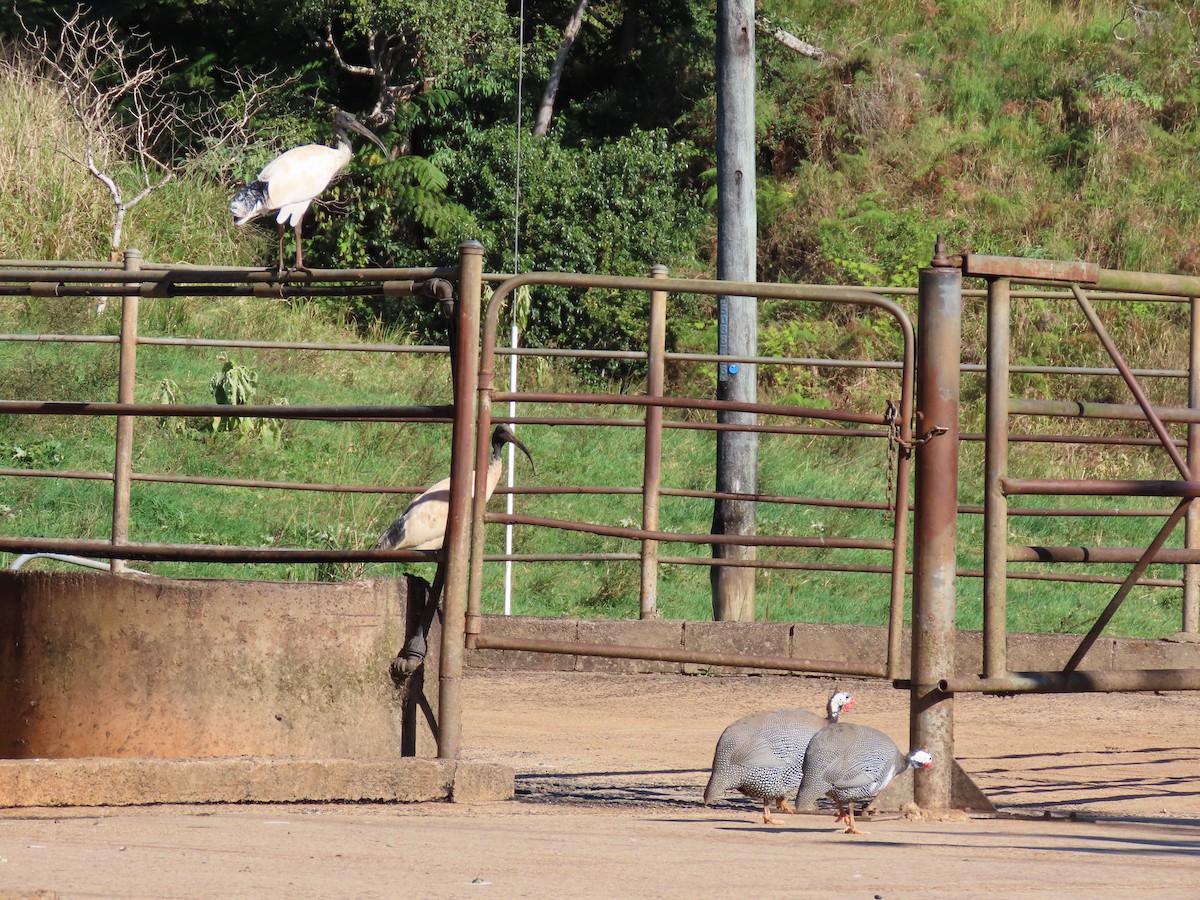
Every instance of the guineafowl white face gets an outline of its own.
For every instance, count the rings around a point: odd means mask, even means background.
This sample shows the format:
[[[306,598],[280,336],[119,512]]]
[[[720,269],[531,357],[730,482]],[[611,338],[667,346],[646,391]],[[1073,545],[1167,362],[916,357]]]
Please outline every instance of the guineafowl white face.
[[[932,766],[932,756],[926,751],[921,749],[912,752],[909,758],[915,767],[928,768]]]
[[[843,691],[835,694],[830,701],[830,710],[835,717],[843,711],[849,709],[853,706],[853,697],[848,693]]]

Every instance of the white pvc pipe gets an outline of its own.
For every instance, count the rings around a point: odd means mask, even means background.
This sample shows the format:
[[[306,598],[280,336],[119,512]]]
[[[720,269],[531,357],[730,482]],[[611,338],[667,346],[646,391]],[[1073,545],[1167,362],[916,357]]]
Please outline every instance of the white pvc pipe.
[[[514,495],[511,490],[514,485],[515,445],[509,443],[508,448],[507,484],[510,490],[507,496],[506,512],[512,516],[514,509]],[[511,615],[512,583],[512,560],[507,560],[505,564],[504,595],[504,615]],[[518,356],[514,352],[510,358],[510,392],[516,393],[518,378],[517,372]],[[507,524],[505,536],[505,554],[511,557],[513,550],[513,525]],[[511,347],[515,350],[520,342],[515,316],[511,331]],[[509,417],[516,417],[516,401],[509,400]]]
[[[519,217],[521,162],[524,25],[524,0],[521,0],[519,11],[519,62],[517,93],[517,107],[515,137],[515,158],[516,164],[514,194],[513,273],[519,272]],[[514,512],[514,497],[511,489],[514,484],[515,446],[508,444],[507,485],[510,491],[507,495],[506,510],[510,516]],[[504,615],[511,615],[512,581],[512,560],[506,560],[504,582]],[[510,346],[515,350],[519,342],[515,303],[517,298],[513,296],[509,301],[513,304]],[[517,354],[511,354],[509,391],[515,393],[517,386]],[[511,557],[513,545],[513,524],[507,524],[505,528],[505,554]],[[515,416],[516,409],[515,401],[509,401],[510,416]]]
[[[26,563],[39,558],[52,559],[58,561],[104,571],[110,571],[110,563],[71,555],[46,552],[24,554],[17,557],[9,566],[9,570],[16,571],[22,568]],[[124,568],[122,572],[137,574],[150,574],[131,568]]]

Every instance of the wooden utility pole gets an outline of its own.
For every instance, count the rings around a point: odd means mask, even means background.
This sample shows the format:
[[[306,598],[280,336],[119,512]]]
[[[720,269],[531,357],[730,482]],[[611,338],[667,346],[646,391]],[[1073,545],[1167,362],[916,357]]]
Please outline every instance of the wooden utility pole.
[[[755,68],[755,0],[717,0],[717,86],[718,280],[756,281]],[[757,493],[757,433],[719,430],[716,454],[716,491],[735,494]],[[714,565],[710,570],[714,620],[754,620],[755,571],[752,567]],[[719,354],[740,357],[757,355],[757,307],[754,297],[722,296],[718,300]],[[756,530],[756,503],[741,499],[719,499],[714,502],[712,534],[753,535]],[[723,361],[719,364],[718,399],[745,402],[756,401],[756,365]],[[714,559],[754,560],[756,548],[713,544]],[[717,414],[719,423],[754,424],[756,417],[753,413],[723,412]]]

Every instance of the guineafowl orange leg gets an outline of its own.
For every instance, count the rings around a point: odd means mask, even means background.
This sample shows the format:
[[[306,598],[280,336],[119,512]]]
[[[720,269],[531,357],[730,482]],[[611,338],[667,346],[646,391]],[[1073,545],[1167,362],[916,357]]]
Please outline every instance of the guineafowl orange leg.
[[[777,799],[777,807],[782,812],[790,814],[794,814],[795,810],[787,801],[786,797]]]
[[[773,825],[779,825],[782,824],[778,822],[771,817],[770,809],[771,801],[764,798],[763,805],[763,816],[764,824]]]
[[[848,822],[846,810],[841,801],[839,800],[835,800],[837,808],[838,814],[835,818],[835,822]]]
[[[854,824],[854,815],[853,802],[847,805],[848,813],[848,825],[844,832],[844,833],[862,835],[869,834],[867,832],[857,829]]]

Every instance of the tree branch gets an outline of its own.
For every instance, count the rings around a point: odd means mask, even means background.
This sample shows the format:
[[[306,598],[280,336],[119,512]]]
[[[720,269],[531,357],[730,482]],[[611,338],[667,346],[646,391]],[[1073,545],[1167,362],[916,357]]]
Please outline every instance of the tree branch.
[[[246,141],[252,117],[266,104],[266,77],[231,76],[240,90],[231,115],[211,98],[201,94],[188,96],[165,91],[166,80],[178,61],[174,56],[152,47],[141,33],[121,34],[111,18],[87,22],[83,6],[68,15],[58,14],[61,27],[57,36],[30,28],[17,16],[24,31],[24,43],[39,67],[38,76],[59,88],[83,132],[83,160],[64,149],[62,153],[107,187],[114,206],[110,243],[113,254],[119,256],[122,229],[126,212],[215,148]],[[126,190],[139,190],[131,201],[125,201]]]
[[[777,42],[798,54],[816,60],[823,61],[831,56],[822,48],[804,41],[787,31],[773,24],[765,17],[760,16],[756,20],[756,25],[761,29],[768,31]]]
[[[333,36],[332,21],[327,21],[325,42],[330,49],[335,63],[340,69],[348,73],[372,77],[375,73],[375,69],[371,67],[352,64],[347,62],[342,55]]]

